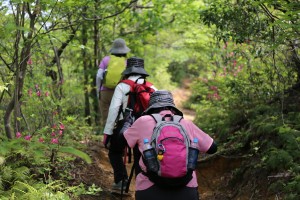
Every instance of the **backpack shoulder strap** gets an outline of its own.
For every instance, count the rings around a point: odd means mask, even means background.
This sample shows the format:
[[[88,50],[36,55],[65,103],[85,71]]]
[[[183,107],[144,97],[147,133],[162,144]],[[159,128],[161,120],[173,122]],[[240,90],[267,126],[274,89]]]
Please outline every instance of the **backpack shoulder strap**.
[[[175,115],[174,114],[173,119],[174,122],[178,122],[179,123],[183,118],[183,117],[179,115]]]
[[[134,86],[136,83],[134,81],[128,79],[122,80],[121,79],[120,83],[124,83],[129,85],[130,87],[130,91],[124,95],[128,96],[129,100],[128,98],[128,103],[127,107],[132,108],[130,109],[134,109],[135,102],[134,97],[134,93],[133,95],[134,90]]]
[[[169,117],[169,114],[168,114],[164,116],[159,115],[161,114],[151,114],[151,115],[154,119],[156,122],[157,123],[163,121],[163,118],[165,117]],[[183,118],[182,116],[178,115],[172,115],[174,116],[170,116],[172,121],[177,122],[179,123]]]
[[[162,116],[159,114],[151,114],[150,116],[154,119],[156,123],[163,121],[162,120]]]
[[[153,84],[151,82],[145,81],[145,85],[149,87],[153,86]]]
[[[135,82],[131,80],[127,79],[123,80],[122,81],[121,79],[120,84],[121,82],[127,84],[131,86],[131,88],[134,86]]]

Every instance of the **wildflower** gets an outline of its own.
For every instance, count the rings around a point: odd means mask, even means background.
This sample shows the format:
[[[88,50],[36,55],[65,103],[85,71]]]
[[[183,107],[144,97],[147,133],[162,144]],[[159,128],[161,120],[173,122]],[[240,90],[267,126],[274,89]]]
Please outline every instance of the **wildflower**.
[[[52,126],[52,129],[56,129],[57,127],[54,123]]]
[[[36,93],[39,98],[41,95],[41,93],[39,89]]]
[[[22,134],[19,132],[16,133],[16,138],[18,138],[22,137]]]
[[[216,100],[220,100],[221,98],[218,93],[214,93],[213,96]]]
[[[210,89],[216,91],[218,90],[218,87],[216,86],[210,86]]]
[[[35,89],[38,89],[39,87],[37,83],[35,86]]]
[[[45,93],[46,98],[47,97],[49,96],[49,92],[47,90]]]
[[[29,58],[27,62],[28,65],[32,65],[33,63],[31,58]]]
[[[52,144],[58,144],[58,138],[52,138],[51,141]]]
[[[44,140],[41,136],[38,141],[42,143],[44,142]]]
[[[30,141],[31,140],[31,136],[30,135],[26,135],[24,138],[25,140]]]
[[[63,134],[63,130],[59,130],[59,135],[61,136]]]
[[[61,122],[59,127],[62,131],[63,129],[64,131],[65,127]]]
[[[237,63],[237,61],[235,59],[233,62],[233,67],[235,67]]]
[[[56,134],[57,133],[53,132],[52,131],[51,136],[55,137],[53,136],[56,136]]]

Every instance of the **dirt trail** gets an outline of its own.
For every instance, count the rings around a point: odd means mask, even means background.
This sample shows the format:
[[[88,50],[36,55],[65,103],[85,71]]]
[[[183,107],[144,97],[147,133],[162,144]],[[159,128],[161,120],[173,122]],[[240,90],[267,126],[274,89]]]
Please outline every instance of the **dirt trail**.
[[[174,100],[174,102],[177,108],[183,112],[184,116],[184,118],[192,121],[194,120],[196,113],[195,111],[184,108],[183,103],[187,101],[191,94],[190,86],[190,82],[187,80],[185,81],[183,81],[183,85],[182,87],[177,89],[173,91],[172,92]]]

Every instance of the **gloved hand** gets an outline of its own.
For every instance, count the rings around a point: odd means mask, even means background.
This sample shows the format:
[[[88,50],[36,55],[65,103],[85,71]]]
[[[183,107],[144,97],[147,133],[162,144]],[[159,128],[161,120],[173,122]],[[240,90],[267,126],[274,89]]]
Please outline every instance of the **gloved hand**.
[[[110,145],[110,143],[111,135],[109,135],[104,133],[103,139],[102,143],[104,144],[105,148],[109,149]]]

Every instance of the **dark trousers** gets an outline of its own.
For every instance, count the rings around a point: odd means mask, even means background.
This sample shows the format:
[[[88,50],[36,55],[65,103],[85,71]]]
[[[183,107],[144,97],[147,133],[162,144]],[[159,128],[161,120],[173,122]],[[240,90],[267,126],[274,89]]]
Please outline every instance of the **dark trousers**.
[[[113,151],[114,150],[109,150],[108,156],[113,169],[114,175],[114,182],[117,183],[123,179],[128,179],[128,177],[126,167],[123,161],[123,152]]]
[[[171,190],[173,189],[162,189],[157,187],[157,186],[154,185],[146,190],[136,191],[135,196],[135,200],[199,200],[198,188],[182,187],[184,188],[177,189]]]
[[[114,182],[117,183],[124,179],[128,179],[128,175],[127,172],[126,167],[123,161],[124,150],[126,145],[126,141],[122,140],[119,135],[119,131],[122,127],[123,125],[123,121],[119,121],[116,128],[115,127],[114,132],[112,136],[111,135],[110,146],[108,156],[113,169],[114,175]]]

